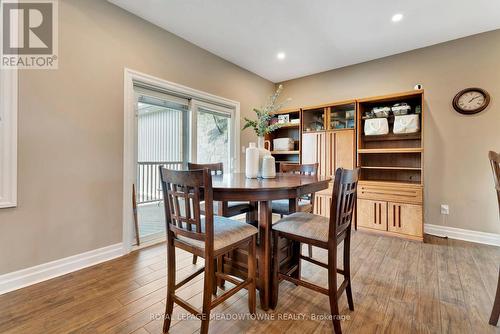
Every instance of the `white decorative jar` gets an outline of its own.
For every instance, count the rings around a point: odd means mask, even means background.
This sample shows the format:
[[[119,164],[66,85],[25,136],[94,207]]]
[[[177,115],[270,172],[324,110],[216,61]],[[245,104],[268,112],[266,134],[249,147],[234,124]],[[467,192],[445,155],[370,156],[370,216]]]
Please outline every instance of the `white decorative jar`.
[[[271,155],[266,155],[263,159],[262,165],[262,169],[261,174],[262,174],[262,178],[266,179],[275,178],[276,176],[276,164],[275,158]]]
[[[259,173],[259,150],[254,142],[250,142],[248,148],[246,148],[246,158],[245,173],[247,178],[257,178]]]

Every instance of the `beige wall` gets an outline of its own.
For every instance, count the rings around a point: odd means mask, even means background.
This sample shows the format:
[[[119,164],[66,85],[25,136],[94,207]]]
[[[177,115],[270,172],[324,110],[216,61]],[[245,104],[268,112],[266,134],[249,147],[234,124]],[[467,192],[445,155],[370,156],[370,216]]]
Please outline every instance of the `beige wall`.
[[[500,225],[491,172],[487,158],[488,150],[500,151],[500,30],[482,34],[386,58],[285,82],[284,95],[291,97],[293,106],[302,106],[353,98],[358,98],[411,90],[416,83],[424,84],[426,107],[425,128],[425,222],[479,231],[500,233]],[[485,88],[491,95],[492,99],[489,109],[475,116],[462,116],[453,110],[451,104],[454,95],[461,89],[475,86]],[[450,204],[450,214],[445,220],[440,214],[440,203]]]
[[[274,84],[215,56],[102,0],[59,0],[59,69],[54,71],[42,70],[21,71],[19,87],[19,208],[0,210],[0,274],[31,266],[120,242],[122,237],[123,81],[123,72],[125,67],[241,102],[242,117],[272,93]],[[242,146],[246,144],[253,134],[249,131],[242,134]]]

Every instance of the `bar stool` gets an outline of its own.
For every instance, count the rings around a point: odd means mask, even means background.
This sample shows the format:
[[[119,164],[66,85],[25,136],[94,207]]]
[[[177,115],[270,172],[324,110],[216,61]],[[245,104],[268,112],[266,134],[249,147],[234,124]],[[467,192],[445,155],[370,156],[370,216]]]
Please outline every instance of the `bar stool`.
[[[273,276],[272,280],[273,290],[271,305],[275,309],[278,299],[279,281],[283,279],[329,296],[330,306],[334,330],[337,334],[341,333],[340,317],[338,303],[338,299],[345,289],[350,310],[354,310],[351,285],[350,268],[350,248],[351,228],[354,206],[356,199],[357,185],[359,170],[347,170],[339,168],[335,174],[330,218],[302,212],[294,213],[282,219],[273,225]],[[328,288],[321,287],[312,283],[300,279],[300,263],[293,272],[284,273],[280,271],[279,263],[278,237],[286,238],[296,243],[304,243],[328,250],[328,262],[324,263],[305,256],[300,255],[299,260],[305,260],[328,270]],[[343,269],[337,268],[337,248],[342,241],[344,249],[343,256]],[[337,291],[337,273],[343,275],[344,279]]]

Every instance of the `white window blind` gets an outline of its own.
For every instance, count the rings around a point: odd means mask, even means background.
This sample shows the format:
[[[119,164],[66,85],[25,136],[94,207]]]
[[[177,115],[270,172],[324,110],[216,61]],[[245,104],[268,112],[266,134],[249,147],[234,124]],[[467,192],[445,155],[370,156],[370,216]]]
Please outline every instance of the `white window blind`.
[[[137,109],[138,149],[137,154],[138,162],[183,162],[188,154],[186,142],[188,134],[187,125],[189,100],[170,95],[137,87],[135,90],[137,95]]]

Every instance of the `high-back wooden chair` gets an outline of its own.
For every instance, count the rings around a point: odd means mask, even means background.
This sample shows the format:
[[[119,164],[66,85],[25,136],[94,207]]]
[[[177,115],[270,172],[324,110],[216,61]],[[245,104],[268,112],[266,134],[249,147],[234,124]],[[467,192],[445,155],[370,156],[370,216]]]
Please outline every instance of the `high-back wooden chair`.
[[[499,209],[499,215],[500,213],[500,154],[492,151],[490,151],[488,156],[489,156],[490,163],[492,168],[494,181],[494,185],[496,190]],[[499,276],[497,284],[497,289],[493,307],[489,322],[489,324],[496,326],[500,315],[500,268],[499,270]]]
[[[330,213],[330,218],[303,212],[294,213],[282,219],[273,225],[273,277],[272,282],[273,286],[272,307],[277,307],[279,282],[283,279],[329,296],[332,319],[335,333],[341,333],[340,317],[338,303],[338,299],[345,289],[350,310],[354,310],[351,285],[350,268],[350,248],[351,228],[357,192],[357,186],[359,169],[349,170],[338,168],[335,175]],[[279,257],[278,242],[279,237],[287,238],[295,243],[304,243],[328,250],[328,262],[324,263],[302,255],[299,259],[305,260],[328,270],[328,289],[309,282],[300,279],[300,262],[295,271],[286,273],[280,272],[279,265],[280,261]],[[337,268],[337,248],[343,241],[343,269]],[[338,290],[337,289],[337,273],[345,276]]]
[[[307,212],[312,213],[314,209],[314,200],[315,194],[311,193],[308,200],[296,198],[297,199],[292,199],[274,200],[272,203],[272,213],[279,214],[281,218],[286,215],[296,212],[291,208],[297,208],[297,212]],[[319,163],[309,164],[302,164],[284,163],[280,163],[280,172],[284,173],[306,175],[317,175]],[[309,256],[312,257],[312,247],[310,244],[308,247]]]
[[[245,213],[247,214],[247,221],[254,219],[250,215],[257,206],[257,203],[243,202],[239,202],[231,201],[229,202],[214,202],[214,214],[225,217],[233,217]],[[222,175],[224,172],[223,162],[218,163],[210,163],[204,164],[192,163],[188,163],[188,170],[210,169],[211,175]],[[193,259],[192,263],[196,264],[197,260],[197,256],[193,254]],[[202,215],[205,212],[202,210]]]
[[[208,333],[210,311],[242,288],[248,288],[248,305],[250,313],[255,313],[256,301],[255,282],[255,270],[256,264],[255,249],[256,235],[258,231],[254,226],[227,218],[213,215],[213,195],[211,174],[208,169],[188,171],[180,171],[170,170],[160,167],[161,183],[164,197],[167,238],[167,293],[165,319],[163,329],[164,333],[168,332],[170,325],[174,302],[202,320],[200,333]],[[216,272],[215,259],[221,255],[240,247],[248,248],[248,274],[246,280],[241,280]],[[205,259],[205,266],[187,277],[176,283],[176,260],[175,251],[177,247]],[[201,311],[176,295],[175,291],[201,273],[204,273],[203,305]],[[216,295],[217,289],[215,279],[219,276],[232,282],[237,286],[212,300],[212,294]],[[201,207],[204,206],[205,218],[201,218]],[[204,205],[200,205],[203,196]]]
[[[314,204],[314,193],[311,193],[309,201],[305,201],[301,199],[279,200],[273,201],[272,205],[272,209],[273,213],[280,214],[281,218],[282,216],[290,214],[294,212],[291,208],[297,207],[297,211],[304,212],[313,212]],[[310,164],[303,164],[281,163],[280,166],[280,172],[283,173],[293,174],[308,175],[317,175],[318,171],[318,163]]]

